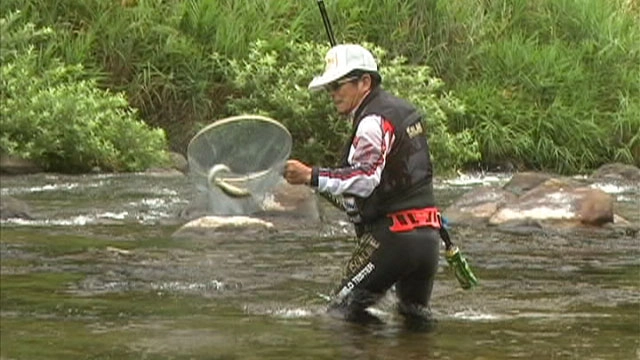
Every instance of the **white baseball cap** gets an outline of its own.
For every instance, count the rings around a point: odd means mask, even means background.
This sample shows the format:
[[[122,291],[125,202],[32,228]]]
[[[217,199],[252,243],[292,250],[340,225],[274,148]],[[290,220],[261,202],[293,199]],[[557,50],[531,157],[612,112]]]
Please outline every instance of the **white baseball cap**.
[[[370,51],[359,45],[353,44],[341,44],[333,47],[328,51],[325,57],[325,69],[323,74],[315,77],[310,83],[308,87],[311,91],[317,91],[323,89],[324,86],[338,80],[354,70],[360,70],[378,73],[378,67],[374,58]]]

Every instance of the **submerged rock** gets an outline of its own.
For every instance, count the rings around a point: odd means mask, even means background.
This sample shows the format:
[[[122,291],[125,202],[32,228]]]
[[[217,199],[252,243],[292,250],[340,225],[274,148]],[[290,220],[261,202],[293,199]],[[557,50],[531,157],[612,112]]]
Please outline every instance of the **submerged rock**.
[[[174,238],[207,238],[214,237],[222,233],[236,232],[247,233],[254,233],[271,232],[275,231],[273,223],[261,219],[245,216],[204,216],[191,221],[187,223],[177,230],[172,236]]]
[[[451,223],[466,225],[486,225],[495,226],[499,229],[522,231],[526,232],[539,229],[548,229],[574,227],[599,227],[617,222],[624,227],[624,219],[614,213],[614,197],[599,189],[593,188],[573,179],[553,176],[547,174],[526,172],[515,174],[509,182],[503,186],[485,186],[477,188],[463,195],[442,212]]]
[[[12,218],[27,219],[32,220],[33,218],[29,207],[26,203],[22,201],[7,195],[0,195],[0,219],[8,219]]]

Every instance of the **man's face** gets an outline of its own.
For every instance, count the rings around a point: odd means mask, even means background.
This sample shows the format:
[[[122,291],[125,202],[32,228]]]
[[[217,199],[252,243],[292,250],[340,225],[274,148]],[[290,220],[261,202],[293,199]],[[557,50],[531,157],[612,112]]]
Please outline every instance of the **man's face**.
[[[345,115],[348,114],[355,109],[370,90],[371,83],[371,79],[369,75],[365,75],[360,78],[350,77],[344,78],[327,85],[327,90],[331,97],[338,113]]]

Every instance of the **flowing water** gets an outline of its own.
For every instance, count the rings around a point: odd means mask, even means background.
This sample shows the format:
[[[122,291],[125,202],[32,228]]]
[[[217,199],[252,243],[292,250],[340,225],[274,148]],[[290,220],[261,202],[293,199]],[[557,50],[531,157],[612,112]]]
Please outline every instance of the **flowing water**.
[[[489,229],[453,228],[452,235],[470,261],[482,284],[469,292],[460,289],[442,258],[431,305],[439,325],[430,333],[407,332],[394,313],[394,296],[390,294],[372,310],[386,323],[372,328],[349,324],[324,315],[327,298],[352,247],[342,216],[327,206],[325,224],[316,227],[291,224],[279,232],[260,234],[230,234],[210,239],[172,239],[171,234],[183,223],[174,216],[191,199],[191,184],[182,177],[166,177],[144,174],[67,176],[44,174],[2,178],[2,193],[27,201],[37,221],[5,221],[1,224],[0,317],[0,359],[502,359],[640,359],[640,240],[633,234],[600,232],[509,234]],[[618,209],[635,223],[640,223],[639,187],[595,184],[616,196]],[[443,205],[482,181],[505,181],[499,176],[440,182],[436,192]]]

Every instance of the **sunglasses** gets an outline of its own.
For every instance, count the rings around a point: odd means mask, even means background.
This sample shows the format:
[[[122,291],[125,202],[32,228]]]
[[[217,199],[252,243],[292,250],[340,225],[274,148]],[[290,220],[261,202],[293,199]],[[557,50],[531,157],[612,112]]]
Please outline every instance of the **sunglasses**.
[[[330,83],[326,85],[325,84],[325,89],[331,92],[339,90],[344,84],[355,81],[359,79],[359,77],[347,77],[349,78],[344,78]]]

